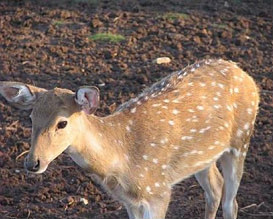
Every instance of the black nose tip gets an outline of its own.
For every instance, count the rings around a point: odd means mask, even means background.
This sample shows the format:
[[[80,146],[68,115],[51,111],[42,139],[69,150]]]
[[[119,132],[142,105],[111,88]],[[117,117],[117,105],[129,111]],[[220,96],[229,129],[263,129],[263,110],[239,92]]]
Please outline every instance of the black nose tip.
[[[25,161],[25,168],[29,171],[33,172],[37,172],[38,171],[40,167],[40,163],[39,159],[35,160],[36,161],[32,160],[34,161],[29,161],[27,158]]]

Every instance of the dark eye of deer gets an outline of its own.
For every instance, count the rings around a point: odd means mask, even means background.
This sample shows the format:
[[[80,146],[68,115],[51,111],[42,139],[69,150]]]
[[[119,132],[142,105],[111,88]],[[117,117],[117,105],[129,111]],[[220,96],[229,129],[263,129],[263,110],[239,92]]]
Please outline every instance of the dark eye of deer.
[[[67,121],[62,121],[58,123],[57,126],[58,129],[62,129],[66,127],[67,123]]]

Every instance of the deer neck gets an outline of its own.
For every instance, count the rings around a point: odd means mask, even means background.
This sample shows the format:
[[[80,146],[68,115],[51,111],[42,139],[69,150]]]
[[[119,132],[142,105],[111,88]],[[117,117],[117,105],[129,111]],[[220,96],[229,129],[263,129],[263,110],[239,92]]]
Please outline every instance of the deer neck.
[[[77,130],[77,135],[73,144],[67,150],[72,159],[81,167],[87,169],[96,175],[103,179],[112,174],[125,174],[128,160],[125,138],[125,134],[121,127],[122,127],[121,121],[123,121],[122,115],[113,115],[106,117],[97,117],[93,115],[87,117],[83,112],[80,117],[77,119],[79,130]]]

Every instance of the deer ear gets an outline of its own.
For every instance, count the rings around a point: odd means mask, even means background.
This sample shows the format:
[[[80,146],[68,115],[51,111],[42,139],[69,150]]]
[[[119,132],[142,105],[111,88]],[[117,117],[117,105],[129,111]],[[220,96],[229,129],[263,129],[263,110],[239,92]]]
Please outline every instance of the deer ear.
[[[42,93],[46,92],[46,89],[40,88],[34,86],[28,85],[18,82],[0,81],[0,93],[6,100],[17,108],[27,110],[32,108],[38,96]]]
[[[99,94],[99,90],[97,87],[91,86],[84,86],[82,87],[81,87],[76,91],[75,100],[77,104],[81,106],[82,110],[87,114],[91,114],[95,112],[99,105],[99,98],[100,100]]]

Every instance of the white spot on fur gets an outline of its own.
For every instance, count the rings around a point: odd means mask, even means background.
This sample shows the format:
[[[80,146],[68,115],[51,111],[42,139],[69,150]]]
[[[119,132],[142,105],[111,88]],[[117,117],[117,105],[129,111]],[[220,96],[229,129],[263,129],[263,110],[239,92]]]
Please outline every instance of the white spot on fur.
[[[233,106],[227,105],[226,106],[229,111],[232,111],[233,108],[231,107]]]
[[[254,111],[250,108],[247,108],[247,113],[251,115],[253,112]]]
[[[149,186],[147,186],[146,189],[147,192],[151,192],[151,187]]]
[[[169,120],[171,121],[168,121],[169,125],[173,126],[175,124],[173,120]]]
[[[171,101],[174,103],[181,103],[179,100],[179,98],[176,99]]]
[[[157,145],[154,143],[150,143],[151,146],[154,147]]]
[[[190,136],[183,136],[182,135],[181,140],[190,140],[194,137]]]
[[[130,109],[132,110],[129,112],[134,113],[136,112],[136,108],[132,108],[134,109]]]
[[[126,126],[126,129],[129,133],[131,130],[132,129],[128,126]]]
[[[174,146],[174,149],[177,150],[179,149],[179,146]]]
[[[153,161],[152,159],[153,163],[157,164],[158,163],[158,159],[154,158],[153,157]]]
[[[227,129],[229,127],[229,123],[225,122],[224,121],[224,125]]]
[[[225,69],[221,69],[223,70],[220,70],[220,73],[224,75],[226,75],[226,73]]]
[[[168,138],[163,138],[165,139],[161,139],[160,142],[162,144],[164,144],[168,142]]]
[[[221,93],[220,92],[216,92],[216,95],[220,97],[221,95]]]
[[[204,165],[202,164],[206,163],[206,161],[199,161],[197,162],[193,165],[194,167]]]
[[[157,181],[155,184],[155,187],[160,187],[160,185]]]
[[[248,124],[247,122],[244,126],[244,130],[248,130],[250,126],[249,122]]]
[[[152,107],[158,107],[162,105],[159,103],[155,104],[153,104]]]
[[[239,90],[236,86],[234,89],[234,93],[239,93]]]
[[[181,112],[176,109],[175,109],[171,112],[175,115],[176,115]]]
[[[205,109],[204,108],[203,106],[197,106],[196,108],[201,111]]]
[[[244,132],[240,129],[238,129],[236,133],[237,137],[241,137],[243,133]]]
[[[222,89],[224,89],[225,86],[223,84],[219,83],[218,82],[218,86]]]
[[[166,169],[167,168],[167,164],[166,166],[165,164],[161,166],[163,168],[161,169]]]
[[[220,99],[217,97],[213,97],[214,102],[215,101],[218,101]]]
[[[211,126],[208,126],[208,127],[201,129],[200,129],[199,133],[203,133],[211,128]]]
[[[143,159],[146,160],[148,160],[148,156],[147,155],[143,155]]]
[[[233,89],[231,88],[229,90],[231,95],[232,93],[233,95]]]

